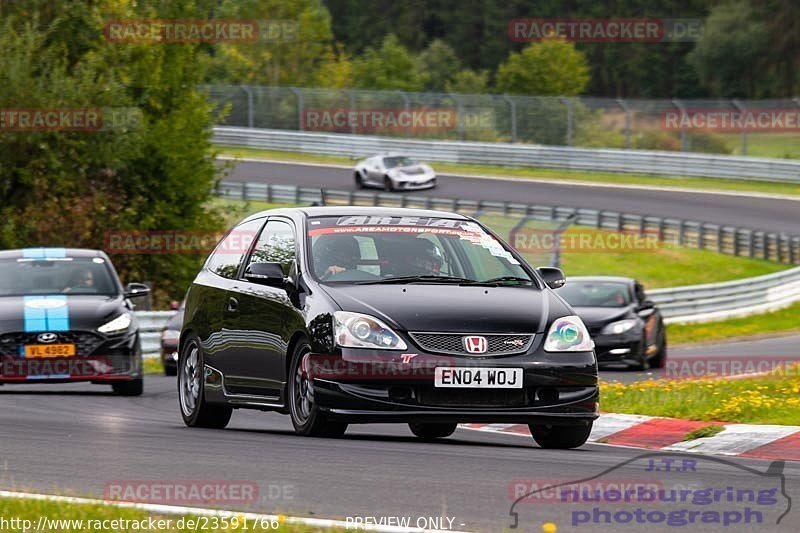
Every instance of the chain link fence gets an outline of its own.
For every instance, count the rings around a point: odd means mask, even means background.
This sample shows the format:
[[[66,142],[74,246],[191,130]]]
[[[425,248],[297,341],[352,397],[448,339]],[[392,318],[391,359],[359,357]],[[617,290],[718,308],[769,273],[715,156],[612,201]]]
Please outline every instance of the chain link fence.
[[[211,85],[203,87],[219,108],[228,110],[220,125],[286,130],[379,135],[400,138],[524,143],[599,148],[622,148],[746,155],[779,158],[800,158],[800,99],[746,101],[740,100],[661,100],[483,95],[273,87]]]

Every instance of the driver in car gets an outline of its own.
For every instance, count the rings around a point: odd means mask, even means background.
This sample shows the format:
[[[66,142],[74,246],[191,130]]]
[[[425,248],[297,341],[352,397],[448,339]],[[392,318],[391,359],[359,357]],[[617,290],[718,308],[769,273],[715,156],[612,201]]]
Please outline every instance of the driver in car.
[[[67,293],[79,290],[90,289],[94,288],[94,279],[93,272],[89,269],[79,269],[74,272],[70,278],[69,284],[62,292]]]
[[[335,275],[348,270],[355,270],[360,259],[360,248],[357,240],[353,236],[347,235],[322,236],[314,247],[314,255],[316,262],[316,269],[321,280],[325,280]]]
[[[436,275],[440,275],[444,262],[442,254],[438,247],[431,241],[422,237],[412,240],[413,244],[406,257],[408,265],[407,266],[408,271],[404,275],[419,275],[423,276]]]

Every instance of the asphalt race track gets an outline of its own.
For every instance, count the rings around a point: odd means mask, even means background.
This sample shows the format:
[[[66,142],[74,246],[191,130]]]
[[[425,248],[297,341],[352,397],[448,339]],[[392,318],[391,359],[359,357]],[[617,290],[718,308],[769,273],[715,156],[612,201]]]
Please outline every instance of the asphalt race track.
[[[773,489],[777,478],[763,477],[771,462],[756,460],[711,460],[698,456],[653,455],[653,460],[690,458],[689,469],[647,470],[645,457],[621,469],[620,464],[642,455],[642,451],[596,444],[569,451],[544,451],[526,437],[459,430],[454,436],[436,444],[417,441],[404,425],[353,426],[342,440],[295,437],[288,416],[247,411],[236,412],[227,430],[186,429],[179,418],[175,378],[147,376],[145,395],[139,398],[113,397],[105,387],[79,384],[57,385],[20,385],[0,387],[0,425],[3,429],[0,486],[6,489],[101,497],[106,486],[132,479],[165,484],[176,480],[245,481],[259,485],[259,496],[253,504],[225,504],[229,508],[328,518],[401,516],[415,521],[420,517],[450,516],[454,530],[508,531],[515,488],[566,480],[577,481],[599,475],[609,483],[643,479],[662,487],[680,487],[687,491],[697,487]],[[642,531],[644,524],[626,526],[591,523],[572,529],[576,508],[573,504],[523,501],[514,508],[519,512],[520,531],[540,531],[543,521],[555,522],[560,531]],[[797,511],[787,513],[778,527],[775,522],[792,503],[782,496],[762,507],[763,523],[759,526],[714,525],[689,527],[645,526],[652,531],[799,531],[800,521]],[[796,500],[800,494],[800,463],[786,463],[783,470],[787,496]],[[676,504],[652,503],[638,504],[651,511],[676,509]],[[685,505],[705,512],[719,505]]]
[[[677,218],[726,225],[734,225],[744,228],[797,234],[800,230],[800,200],[745,197],[741,196],[628,188],[598,187],[584,185],[543,183],[530,180],[487,180],[441,175],[436,189],[397,194],[495,201],[513,201],[523,203],[599,209],[635,214]],[[356,190],[351,170],[342,168],[279,163],[241,162],[233,168],[228,180],[347,190]]]

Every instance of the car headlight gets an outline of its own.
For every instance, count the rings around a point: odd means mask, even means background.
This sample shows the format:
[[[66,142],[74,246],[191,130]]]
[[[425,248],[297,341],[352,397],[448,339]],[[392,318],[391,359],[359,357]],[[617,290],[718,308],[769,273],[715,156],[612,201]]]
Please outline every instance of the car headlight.
[[[126,312],[97,328],[99,332],[108,334],[109,333],[117,333],[126,330],[131,325],[132,319],[131,314]]]
[[[334,316],[334,331],[336,343],[341,347],[386,349],[395,350],[407,350],[407,344],[388,326],[378,319],[365,314],[341,311],[335,311]]]
[[[626,332],[636,326],[638,320],[634,319],[625,319],[608,324],[602,329],[601,334],[619,335]]]
[[[572,315],[559,318],[553,322],[548,332],[544,345],[544,350],[548,352],[575,352],[590,351],[594,349],[594,344],[582,320],[577,316]]]

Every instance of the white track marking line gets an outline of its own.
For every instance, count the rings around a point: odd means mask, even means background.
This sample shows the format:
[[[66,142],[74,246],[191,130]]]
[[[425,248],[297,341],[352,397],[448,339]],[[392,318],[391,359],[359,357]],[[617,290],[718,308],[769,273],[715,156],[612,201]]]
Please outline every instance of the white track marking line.
[[[122,508],[138,509],[155,513],[190,515],[215,516],[227,518],[237,517],[243,520],[259,520],[278,521],[282,524],[300,524],[312,526],[335,528],[352,529],[392,533],[419,532],[430,532],[435,533],[442,530],[427,530],[395,526],[383,526],[370,524],[360,525],[356,528],[353,524],[340,520],[308,518],[254,513],[192,507],[107,500],[10,491],[0,490],[0,498],[7,498],[24,499],[83,505],[104,505]],[[456,531],[448,533],[466,533]]]

